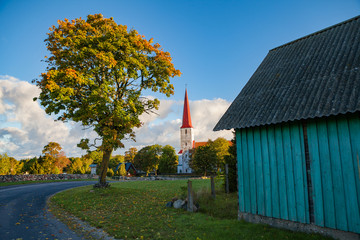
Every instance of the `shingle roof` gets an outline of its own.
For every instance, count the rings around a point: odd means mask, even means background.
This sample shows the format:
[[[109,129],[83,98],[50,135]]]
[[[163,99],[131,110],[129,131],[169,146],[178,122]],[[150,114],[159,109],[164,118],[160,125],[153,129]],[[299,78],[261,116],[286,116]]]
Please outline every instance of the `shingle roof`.
[[[137,171],[132,163],[125,163],[125,169],[127,172],[131,169],[133,169],[133,170]],[[122,164],[124,163],[119,163],[116,168],[115,171],[116,172],[117,172],[121,165]]]
[[[194,142],[194,147],[192,148],[197,148],[201,146],[205,146],[209,143],[207,142]]]
[[[350,113],[360,111],[360,15],[346,21],[270,50],[266,57],[214,128],[215,131],[225,129],[252,127],[304,119]]]

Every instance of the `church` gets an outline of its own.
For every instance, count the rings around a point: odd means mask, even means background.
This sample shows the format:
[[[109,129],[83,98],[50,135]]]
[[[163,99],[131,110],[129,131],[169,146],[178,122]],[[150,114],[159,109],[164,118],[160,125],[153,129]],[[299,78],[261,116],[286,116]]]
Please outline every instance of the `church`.
[[[179,157],[178,160],[177,173],[192,173],[192,170],[189,165],[190,158],[193,151],[191,151],[197,147],[202,146],[207,144],[207,142],[195,142],[194,137],[194,130],[192,124],[189,104],[187,90],[186,88],[185,93],[183,113],[182,124],[180,128],[180,150],[178,153]]]

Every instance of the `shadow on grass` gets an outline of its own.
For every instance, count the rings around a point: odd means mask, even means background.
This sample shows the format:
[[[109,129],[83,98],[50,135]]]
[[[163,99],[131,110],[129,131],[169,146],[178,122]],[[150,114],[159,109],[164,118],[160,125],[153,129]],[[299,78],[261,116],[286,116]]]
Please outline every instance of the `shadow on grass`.
[[[253,224],[237,220],[237,194],[227,194],[217,191],[216,200],[209,198],[210,180],[193,180],[193,188],[196,195],[196,199],[200,204],[200,212],[196,213],[187,212],[181,209],[168,208],[164,205],[174,197],[183,195],[183,187],[187,185],[187,180],[177,180],[175,181],[148,181],[112,183],[110,188],[104,189],[94,189],[90,186],[82,187],[62,192],[50,199],[57,207],[66,211],[96,227],[101,228],[115,238],[128,239],[300,239],[329,239],[317,234],[309,234],[293,232],[274,228],[265,225]]]

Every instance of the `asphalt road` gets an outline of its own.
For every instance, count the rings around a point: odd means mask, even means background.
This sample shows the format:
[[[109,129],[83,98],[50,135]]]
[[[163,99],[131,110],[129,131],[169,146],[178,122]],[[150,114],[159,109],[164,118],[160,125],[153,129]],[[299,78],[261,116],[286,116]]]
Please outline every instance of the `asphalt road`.
[[[46,202],[48,197],[59,191],[75,187],[93,184],[95,182],[83,181],[79,181],[75,182],[65,182],[19,185],[0,188],[0,240],[23,239],[23,240],[32,239],[69,239],[76,240],[82,238],[72,231],[64,224],[55,219],[46,209]]]

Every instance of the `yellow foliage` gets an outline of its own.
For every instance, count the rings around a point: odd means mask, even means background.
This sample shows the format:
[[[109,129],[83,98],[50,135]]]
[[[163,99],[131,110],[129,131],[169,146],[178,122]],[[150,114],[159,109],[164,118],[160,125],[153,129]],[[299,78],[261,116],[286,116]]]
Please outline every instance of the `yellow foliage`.
[[[180,76],[181,72],[174,67],[170,53],[163,50],[159,44],[154,42],[153,37],[148,40],[133,29],[128,30],[127,26],[118,24],[111,18],[104,18],[102,14],[88,15],[86,20],[81,18],[58,20],[58,26],[51,26],[45,43],[50,55],[45,61],[48,65],[46,72],[41,74],[40,80],[35,81],[41,92],[38,98],[49,114],[53,113],[62,115],[57,119],[65,121],[70,119],[76,122],[80,122],[85,126],[94,128],[102,143],[99,149],[109,151],[124,146],[122,142],[124,138],[135,139],[134,127],[141,127],[140,115],[153,109],[158,109],[160,103],[157,99],[149,100],[142,100],[142,91],[147,89],[162,93],[170,97],[174,92],[174,88],[170,81],[171,77]],[[84,148],[89,147],[90,143],[85,141]]]

